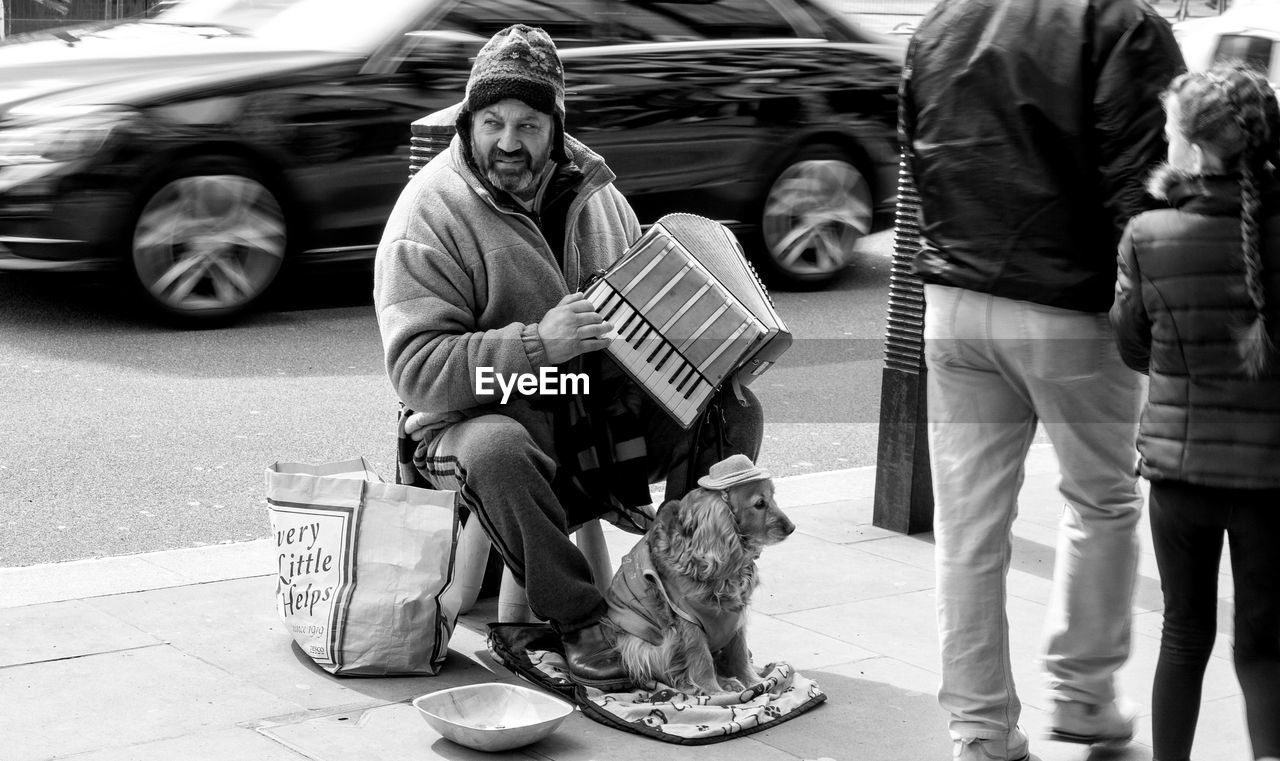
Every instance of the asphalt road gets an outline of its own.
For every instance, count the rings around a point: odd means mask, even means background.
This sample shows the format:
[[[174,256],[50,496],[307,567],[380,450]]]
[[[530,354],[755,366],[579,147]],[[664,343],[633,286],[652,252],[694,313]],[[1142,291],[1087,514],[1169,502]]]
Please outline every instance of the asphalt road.
[[[17,566],[256,539],[269,534],[263,489],[265,467],[276,461],[324,462],[364,456],[383,477],[393,478],[396,399],[383,372],[379,338],[371,306],[368,271],[327,271],[295,277],[270,308],[231,328],[184,333],[156,325],[100,278],[0,273],[0,566]],[[810,293],[776,292],[773,299],[797,340],[782,362],[753,384],[765,407],[767,426],[761,463],[780,476],[874,464],[890,245],[889,232],[865,240],[854,265],[830,288]]]

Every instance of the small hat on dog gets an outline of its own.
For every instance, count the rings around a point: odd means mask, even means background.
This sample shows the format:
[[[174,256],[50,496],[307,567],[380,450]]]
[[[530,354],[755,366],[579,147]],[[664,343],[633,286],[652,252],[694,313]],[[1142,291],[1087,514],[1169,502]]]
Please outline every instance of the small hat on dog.
[[[708,475],[701,478],[697,482],[700,487],[713,490],[722,490],[742,484],[772,478],[771,474],[766,470],[755,465],[750,458],[743,454],[735,454],[711,466]]]

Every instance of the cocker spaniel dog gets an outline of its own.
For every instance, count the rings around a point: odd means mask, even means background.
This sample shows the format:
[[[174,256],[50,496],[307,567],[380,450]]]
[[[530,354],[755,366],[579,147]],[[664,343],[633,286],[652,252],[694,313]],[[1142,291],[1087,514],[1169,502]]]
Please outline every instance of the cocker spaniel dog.
[[[745,628],[752,594],[758,583],[756,562],[764,547],[783,541],[796,528],[774,501],[774,485],[768,472],[755,466],[746,455],[735,455],[715,465],[682,500],[665,502],[647,533],[623,559],[608,591],[609,618],[625,670],[635,685],[651,687],[655,682],[689,694],[735,694],[760,681],[746,643]]]

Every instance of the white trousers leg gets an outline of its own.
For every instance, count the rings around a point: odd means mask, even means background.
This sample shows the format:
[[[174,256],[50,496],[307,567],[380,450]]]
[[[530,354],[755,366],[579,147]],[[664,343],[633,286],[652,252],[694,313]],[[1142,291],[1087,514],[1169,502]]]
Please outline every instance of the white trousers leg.
[[[1025,457],[1038,423],[1043,422],[1062,464],[1061,490],[1066,501],[1055,569],[1055,589],[1048,618],[1047,666],[1052,697],[1104,702],[1114,696],[1113,674],[1128,656],[1130,609],[1137,553],[1134,532],[1142,501],[1134,472],[1134,439],[1143,381],[1120,362],[1105,316],[1041,306],[959,289],[926,285],[925,343],[931,464],[934,492],[938,614],[943,677],[938,699],[950,714],[953,737],[1003,739],[1018,723],[1021,709],[1010,665],[1005,582],[1012,551],[1011,531],[1024,474]]]

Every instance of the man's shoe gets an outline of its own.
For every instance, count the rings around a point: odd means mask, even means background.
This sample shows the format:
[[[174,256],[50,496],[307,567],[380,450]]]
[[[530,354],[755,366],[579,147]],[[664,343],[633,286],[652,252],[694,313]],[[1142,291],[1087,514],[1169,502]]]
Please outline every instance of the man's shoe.
[[[1121,708],[1115,701],[1100,705],[1073,701],[1056,701],[1048,739],[1064,742],[1118,748],[1128,744],[1134,736],[1136,711],[1130,707]]]
[[[599,622],[583,629],[562,633],[561,638],[570,679],[580,685],[593,687],[606,692],[626,690],[630,685],[630,681],[622,665],[620,654]]]
[[[1019,729],[1014,727],[1005,740],[968,738],[955,740],[953,744],[953,761],[1026,761],[1030,758],[1028,737]]]

